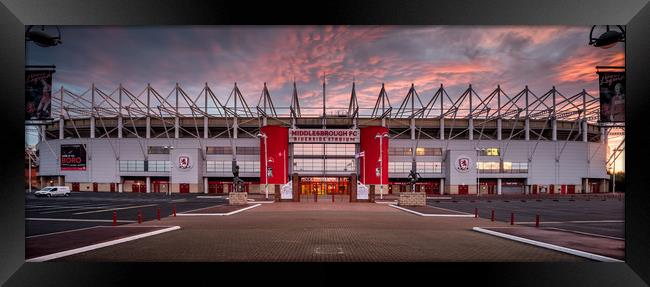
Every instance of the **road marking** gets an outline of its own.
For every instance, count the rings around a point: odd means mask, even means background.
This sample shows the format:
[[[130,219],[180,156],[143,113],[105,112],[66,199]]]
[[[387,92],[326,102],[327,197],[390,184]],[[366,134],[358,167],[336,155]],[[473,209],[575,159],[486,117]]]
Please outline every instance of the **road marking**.
[[[130,204],[120,204],[118,205],[104,205],[96,207],[84,207],[68,209],[60,210],[49,211],[43,212],[39,212],[39,214],[43,214],[60,213],[78,211],[80,210],[97,209],[109,207],[114,207],[127,206]]]
[[[213,205],[208,207],[200,208],[191,210],[178,213],[176,214],[183,214],[196,211],[207,209],[219,206],[226,205],[222,203],[222,204]]]
[[[75,213],[74,214],[74,215],[78,215],[87,214],[98,213],[111,211],[120,210],[132,209],[145,207],[156,206],[158,205],[156,204],[147,204],[149,205],[130,206],[129,207],[115,208],[104,209],[100,210]]]
[[[235,214],[250,209],[260,206],[262,205],[260,203],[244,208],[234,211],[226,213],[178,213],[177,216],[227,216]]]
[[[222,199],[227,197],[225,196],[196,196],[196,198],[204,198],[208,199],[206,198],[213,199]]]
[[[604,235],[586,232],[580,231],[571,230],[553,227],[548,227],[545,229],[553,229],[558,230],[575,233],[587,235],[600,237],[624,241],[625,239],[623,238],[615,237]]]
[[[455,210],[448,209],[440,207],[429,205],[427,205],[427,206],[443,210],[451,212],[461,213],[462,214],[466,214],[474,216],[473,214],[468,213]]]
[[[100,243],[78,248],[51,254],[29,259],[26,260],[26,262],[42,262],[46,261],[76,254],[93,250],[122,243],[134,240],[151,236],[163,233],[180,229],[180,225],[167,228],[163,229],[145,233],[127,237],[106,242]]]
[[[394,204],[398,202],[397,200],[393,201],[375,201],[375,203],[380,204]]]
[[[425,214],[415,211],[408,209],[392,204],[389,205],[389,206],[409,212],[420,216],[431,217],[474,217],[474,215],[470,214]]]
[[[41,237],[44,236],[58,234],[70,232],[84,230],[96,228],[101,227],[99,226],[90,226],[92,227],[88,227],[76,229],[62,231],[36,235],[28,236],[25,237],[26,239],[29,238]]]
[[[113,220],[90,219],[84,219],[64,218],[25,218],[25,220],[36,221],[59,221],[80,222],[113,222]],[[122,223],[132,223],[136,221],[128,220],[118,220],[115,222]]]
[[[478,227],[473,227],[472,230],[511,240],[529,244],[536,246],[545,248],[566,253],[573,255],[590,259],[598,261],[607,262],[624,262],[624,261],[608,257],[587,252],[569,248],[547,243],[529,239],[511,235],[482,228]]]
[[[556,224],[575,223],[623,223],[626,221],[622,220],[590,220],[592,221],[586,220],[588,221],[540,221],[540,224]],[[533,224],[536,222],[515,222],[518,224]]]

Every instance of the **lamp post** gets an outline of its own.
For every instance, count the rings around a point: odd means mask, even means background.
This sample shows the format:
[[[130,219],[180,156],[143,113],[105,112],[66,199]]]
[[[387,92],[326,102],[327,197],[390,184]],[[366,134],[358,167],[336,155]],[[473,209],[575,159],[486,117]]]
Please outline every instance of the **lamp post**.
[[[478,157],[482,154],[479,152],[486,150],[482,148],[475,148],[476,152],[477,159],[476,166],[477,188],[477,197],[481,196],[480,195],[480,180],[479,176],[480,172],[479,166],[479,162]]]
[[[28,162],[29,168],[28,172],[29,176],[29,180],[28,178],[29,184],[29,192],[31,195],[32,189],[32,182],[31,177],[32,171],[31,173],[32,168],[31,157],[31,152],[28,148],[27,153],[28,151],[28,158],[29,164]]]
[[[383,138],[387,138],[389,137],[387,132],[382,132],[384,133],[378,133],[375,135],[375,139],[379,139],[380,145],[380,157],[379,161],[380,165],[380,199],[383,199]]]
[[[264,150],[266,175],[265,178],[265,197],[268,201],[268,175],[269,177],[268,168],[268,162],[267,143],[267,135],[264,133],[258,133],[256,137],[263,138],[264,142]]]

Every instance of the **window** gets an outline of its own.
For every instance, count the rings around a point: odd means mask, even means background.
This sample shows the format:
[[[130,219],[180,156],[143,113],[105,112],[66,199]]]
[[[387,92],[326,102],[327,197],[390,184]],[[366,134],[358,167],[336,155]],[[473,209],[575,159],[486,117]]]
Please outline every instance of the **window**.
[[[259,155],[260,153],[260,148],[258,147],[244,147],[238,146],[237,145],[236,150],[237,155]],[[240,172],[241,170],[241,165],[240,167]]]
[[[420,147],[416,148],[416,156],[441,156],[442,154],[442,149],[440,148],[429,148]]]
[[[388,168],[389,174],[392,173],[409,173],[411,170],[412,166],[412,162],[389,162],[388,164]]]
[[[355,144],[325,144],[325,155],[332,156],[354,156],[355,154]]]
[[[389,147],[388,152],[389,152],[389,156],[412,156],[412,149],[407,147]]]
[[[239,170],[240,172],[259,173],[260,171],[260,162],[258,161],[238,161],[237,163],[239,166]],[[268,165],[271,166],[273,165]]]
[[[214,146],[210,147],[206,147],[206,154],[219,155],[231,155],[232,153],[232,148],[229,146]]]
[[[206,172],[232,172],[232,161],[206,161]]]
[[[299,156],[303,155],[307,156],[324,155],[324,145],[322,144],[294,144],[293,147],[293,151],[294,155]]]
[[[148,154],[169,154],[170,152],[170,148],[167,146],[149,146],[148,149]]]
[[[153,161],[148,161],[148,171],[153,172],[169,172],[171,168],[170,161],[166,161],[157,160]]]
[[[123,160],[119,161],[119,169],[120,171],[133,172],[142,172],[146,171],[145,168],[145,161],[143,160]]]
[[[500,173],[500,163],[498,162],[477,162],[477,169],[479,173]]]
[[[528,163],[526,162],[503,162],[503,173],[527,173],[528,171]]]
[[[326,159],[325,162],[325,171],[337,171],[350,172],[355,171],[354,159]]]
[[[206,161],[206,172],[231,173],[232,173],[232,161],[231,160],[227,161]],[[239,169],[240,173],[258,173],[260,169],[260,161],[238,161]]]
[[[419,173],[442,173],[442,163],[440,162],[420,162],[420,161],[416,163],[416,171]]]
[[[500,154],[500,149],[498,148],[483,148],[485,149],[480,149],[478,153],[479,156],[499,156]]]
[[[294,172],[299,171],[323,171],[324,159],[316,158],[297,158],[295,159],[294,160],[294,166],[293,168]]]

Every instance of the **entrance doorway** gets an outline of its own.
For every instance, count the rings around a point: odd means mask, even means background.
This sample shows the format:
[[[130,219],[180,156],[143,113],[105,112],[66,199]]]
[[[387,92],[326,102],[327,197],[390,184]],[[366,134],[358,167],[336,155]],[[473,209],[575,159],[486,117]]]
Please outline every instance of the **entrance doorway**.
[[[329,195],[350,194],[350,188],[349,184],[350,182],[349,177],[300,177],[300,186],[301,194],[306,195]]]

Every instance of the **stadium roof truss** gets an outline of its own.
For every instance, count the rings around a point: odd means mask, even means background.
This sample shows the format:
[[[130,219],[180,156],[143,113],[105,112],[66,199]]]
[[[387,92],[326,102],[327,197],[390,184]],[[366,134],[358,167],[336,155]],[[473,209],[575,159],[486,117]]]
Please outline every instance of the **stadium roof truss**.
[[[599,122],[599,99],[583,90],[571,96],[566,96],[554,87],[539,97],[527,87],[511,96],[499,86],[487,95],[482,96],[470,85],[457,97],[451,97],[442,84],[435,91],[429,101],[423,101],[413,83],[395,111],[390,102],[386,86],[382,84],[373,108],[359,107],[355,83],[353,82],[348,106],[344,112],[332,117],[352,119],[354,126],[380,120],[382,125],[390,129],[392,138],[407,138],[410,130],[410,137],[452,140],[471,133],[470,138],[480,140],[508,140],[525,138],[531,140],[555,140],[576,141],[583,133],[587,122],[594,124]],[[249,106],[236,83],[224,101],[218,98],[207,83],[195,97],[190,96],[178,83],[165,96],[149,84],[140,92],[133,92],[120,85],[112,91],[104,91],[94,85],[79,94],[61,87],[54,99],[52,109],[54,118],[73,119],[63,130],[63,137],[82,137],[75,123],[76,119],[90,119],[98,138],[122,137],[122,132],[134,138],[176,138],[180,132],[185,137],[204,138],[233,137],[233,133],[243,132],[254,138],[268,118],[287,126],[295,127],[298,118],[322,118],[325,124],[330,117],[324,113],[317,116],[301,114],[298,90],[294,81],[289,107],[275,107],[269,89],[265,82],[254,112]],[[218,129],[206,128],[212,119],[218,119],[217,123],[225,123],[225,127]],[[242,124],[258,121],[257,130],[241,129]],[[556,120],[564,122],[561,134],[552,126],[557,124]],[[502,134],[496,134],[495,127],[503,124]],[[531,119],[536,121],[534,129],[528,125]],[[142,151],[146,158],[146,147],[141,145]],[[143,120],[148,128],[142,129]]]

